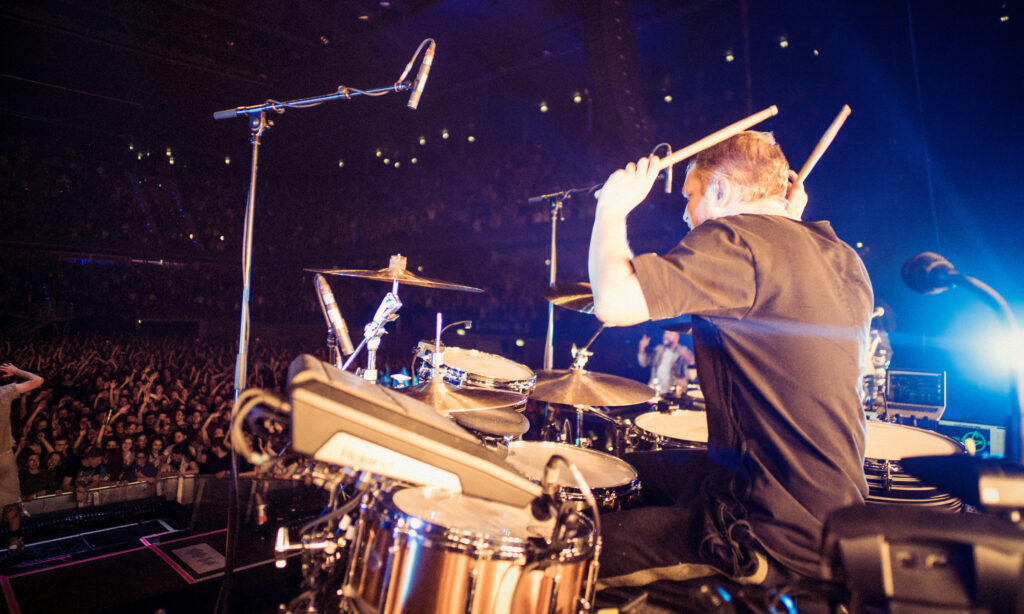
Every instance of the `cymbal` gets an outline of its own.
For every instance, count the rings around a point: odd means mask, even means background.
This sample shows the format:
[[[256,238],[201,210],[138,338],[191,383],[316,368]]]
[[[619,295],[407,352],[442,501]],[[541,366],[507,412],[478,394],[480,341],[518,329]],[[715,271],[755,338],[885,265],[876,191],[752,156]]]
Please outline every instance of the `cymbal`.
[[[692,322],[687,321],[685,322],[676,322],[660,325],[661,330],[677,332],[681,334],[692,334]]]
[[[513,408],[525,405],[526,396],[513,392],[483,388],[457,387],[446,382],[443,378],[436,377],[425,382],[398,390],[403,393],[432,407],[437,411],[444,413],[502,409],[503,408]]]
[[[576,369],[538,371],[536,384],[531,394],[532,399],[547,402],[574,405],[613,406],[632,405],[648,401],[656,395],[656,391],[645,384],[622,377]]]
[[[450,282],[420,277],[405,269],[406,258],[399,255],[393,255],[390,260],[389,267],[377,270],[347,269],[304,269],[310,272],[392,282],[396,281],[403,284],[442,289],[482,293],[482,289]]]
[[[547,288],[544,293],[545,299],[557,306],[587,314],[592,314],[594,309],[593,293],[590,284],[586,282],[559,284]]]

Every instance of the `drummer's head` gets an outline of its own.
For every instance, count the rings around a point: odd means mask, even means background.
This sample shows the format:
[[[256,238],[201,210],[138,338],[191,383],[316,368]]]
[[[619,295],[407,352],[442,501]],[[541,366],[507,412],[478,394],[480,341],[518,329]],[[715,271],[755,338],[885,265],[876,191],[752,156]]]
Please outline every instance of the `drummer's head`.
[[[696,155],[688,166],[682,193],[688,200],[684,218],[691,229],[710,219],[743,213],[746,206],[765,201],[779,201],[784,205],[788,187],[789,164],[771,132],[744,131]]]

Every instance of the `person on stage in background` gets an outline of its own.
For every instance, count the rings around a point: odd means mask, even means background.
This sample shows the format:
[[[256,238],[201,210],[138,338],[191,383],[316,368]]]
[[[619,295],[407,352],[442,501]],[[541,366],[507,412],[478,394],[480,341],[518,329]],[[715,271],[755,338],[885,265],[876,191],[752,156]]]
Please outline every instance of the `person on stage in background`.
[[[637,468],[646,492],[652,469],[676,482],[656,486],[671,491],[673,506],[636,508],[604,516],[599,588],[642,585],[659,580],[682,580],[719,573],[738,581],[776,587],[820,576],[820,542],[826,517],[835,509],[863,503],[868,488],[863,472],[865,427],[859,396],[862,358],[866,349],[874,294],[866,271],[855,251],[837,237],[828,222],[803,222],[800,218],[808,197],[771,134],[746,130],[698,154],[689,166],[683,192],[688,201],[684,217],[692,230],[666,255],[633,254],[627,240],[626,215],[645,199],[660,171],[658,157],[643,158],[612,174],[599,194],[589,254],[589,269],[597,318],[612,325],[628,325],[692,313],[694,352],[707,409],[708,443],[707,451],[678,450],[668,465]]]
[[[686,346],[680,343],[680,332],[666,330],[663,334],[662,343],[654,348],[652,354],[647,351],[650,341],[650,337],[644,334],[638,343],[638,350],[637,359],[641,367],[652,367],[648,385],[655,389],[661,396],[669,393],[672,388],[679,387],[684,391],[688,385],[687,373],[690,366],[695,364],[695,359],[691,350]]]
[[[23,381],[0,386],[0,500],[9,528],[9,536],[8,551],[24,551],[24,543],[21,537],[21,497],[18,479],[18,469],[13,448],[15,443],[12,433],[10,416],[13,400],[41,386],[44,380],[40,376],[23,370],[9,363],[0,365],[0,371],[4,376],[19,378]]]

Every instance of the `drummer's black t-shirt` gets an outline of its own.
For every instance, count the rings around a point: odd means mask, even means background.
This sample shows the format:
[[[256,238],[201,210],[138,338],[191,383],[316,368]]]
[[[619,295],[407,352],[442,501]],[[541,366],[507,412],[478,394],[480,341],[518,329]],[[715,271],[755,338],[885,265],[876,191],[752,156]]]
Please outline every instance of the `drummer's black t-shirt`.
[[[865,428],[859,397],[861,357],[866,348],[873,297],[868,275],[855,251],[838,239],[827,222],[799,222],[781,216],[738,215],[702,223],[664,257],[646,253],[632,259],[653,320],[693,313],[693,339],[701,388],[706,400],[709,435],[708,457],[715,471],[704,480],[706,531],[724,536],[736,522],[749,523],[754,538],[779,562],[805,575],[819,576],[819,543],[826,514],[838,508],[862,502],[868,490],[863,471]]]

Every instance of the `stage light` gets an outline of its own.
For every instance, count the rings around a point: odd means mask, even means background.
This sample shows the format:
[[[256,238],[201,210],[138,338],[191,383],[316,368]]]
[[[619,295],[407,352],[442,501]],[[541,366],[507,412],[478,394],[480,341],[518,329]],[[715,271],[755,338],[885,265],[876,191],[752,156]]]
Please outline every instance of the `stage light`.
[[[864,243],[859,241],[855,243],[855,247],[858,249],[860,249],[864,247]]]
[[[812,52],[814,56],[819,56],[819,51],[818,49],[814,49]]]
[[[129,150],[135,151],[134,150],[134,145],[135,144],[131,143],[129,145]]]
[[[789,44],[787,39],[784,37],[780,37],[779,42],[779,46],[784,49],[788,47]]]
[[[441,135],[442,139],[448,139],[450,138],[450,134],[448,130],[444,129],[443,131],[442,129]]]
[[[456,334],[459,336],[465,336],[466,334],[466,332],[464,328],[459,328],[456,330]]]
[[[231,160],[230,156],[225,156],[224,161],[224,162],[226,165],[230,165],[231,161]]]
[[[383,154],[382,150],[379,148],[377,148],[375,153],[376,157],[380,158]]]
[[[470,134],[467,138],[467,141],[471,143],[474,143],[476,139],[475,140],[475,136],[471,135]]]
[[[666,94],[663,99],[664,99],[664,102],[669,103],[671,103],[673,99],[671,95],[670,94]]]
[[[572,99],[574,103],[578,104],[582,102],[582,97],[580,93],[579,92],[575,92]]]
[[[395,161],[394,163],[394,167],[397,168],[401,167],[400,166],[400,161]]]
[[[546,102],[541,102],[539,108],[540,112],[542,113],[546,113],[549,109],[549,108]]]
[[[387,165],[390,164],[390,159],[388,158],[383,158],[383,164]]]
[[[426,144],[426,137],[421,135],[418,140],[419,145],[421,145],[421,146]]]
[[[524,340],[520,338],[521,339],[516,339],[515,344],[518,347],[523,347],[525,346],[525,342]]]
[[[731,50],[726,52],[725,59],[726,63],[731,63],[735,60],[735,56]]]
[[[172,155],[172,151],[170,147],[168,147],[165,152],[167,157],[171,157]]]
[[[1000,16],[1000,22],[1008,22],[1010,18],[1009,15],[1004,15]]]
[[[339,159],[338,162],[338,166],[339,168],[343,168],[345,165],[344,161],[343,159]]]
[[[418,158],[414,157],[410,160],[411,165],[412,164],[417,164],[418,162]]]
[[[169,163],[170,165],[174,165],[175,164],[175,160],[173,156],[169,158]]]
[[[1019,331],[1014,335],[1002,325],[994,324],[979,337],[979,343],[975,350],[974,354],[994,372],[1005,375],[1024,368],[1024,338]]]

